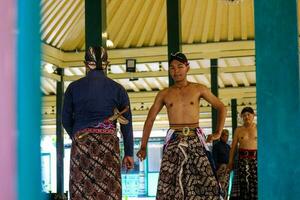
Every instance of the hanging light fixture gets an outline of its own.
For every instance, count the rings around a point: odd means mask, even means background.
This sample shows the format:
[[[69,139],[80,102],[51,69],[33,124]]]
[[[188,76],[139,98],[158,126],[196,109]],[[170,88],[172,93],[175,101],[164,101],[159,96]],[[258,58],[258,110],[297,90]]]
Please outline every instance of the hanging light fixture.
[[[112,48],[114,45],[115,44],[111,41],[113,40],[107,39],[106,44],[107,48]]]

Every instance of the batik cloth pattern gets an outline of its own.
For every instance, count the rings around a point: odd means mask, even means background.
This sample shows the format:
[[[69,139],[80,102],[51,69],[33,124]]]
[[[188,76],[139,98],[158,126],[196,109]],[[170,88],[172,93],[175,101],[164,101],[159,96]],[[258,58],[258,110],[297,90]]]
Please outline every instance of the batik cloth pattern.
[[[206,141],[199,138],[201,137],[205,137],[201,129],[197,127],[196,134],[182,137],[178,134],[174,134],[174,130],[169,130],[166,137],[163,155],[160,172],[156,200],[163,200],[218,200],[222,199],[219,185],[208,157],[204,142]]]
[[[239,179],[240,195],[240,199],[243,200],[256,200],[258,199],[257,180],[257,151],[255,150],[251,150],[239,149],[239,158],[238,162],[239,170]]]
[[[99,128],[107,128],[107,130],[114,130],[114,134],[106,133],[111,131],[99,131],[96,133],[90,132],[88,133],[80,131],[76,133],[72,143],[71,153],[70,174],[70,194],[71,200],[81,200],[85,199],[94,200],[121,200],[121,178],[119,141],[114,126],[110,125],[106,124],[99,124]],[[86,131],[96,130],[95,128],[86,129]],[[78,137],[84,133],[84,137]]]
[[[218,180],[221,186],[222,190],[224,194],[225,199],[226,199],[228,190],[229,179],[230,175],[227,171],[227,164],[221,164],[218,169],[217,172],[217,174]]]

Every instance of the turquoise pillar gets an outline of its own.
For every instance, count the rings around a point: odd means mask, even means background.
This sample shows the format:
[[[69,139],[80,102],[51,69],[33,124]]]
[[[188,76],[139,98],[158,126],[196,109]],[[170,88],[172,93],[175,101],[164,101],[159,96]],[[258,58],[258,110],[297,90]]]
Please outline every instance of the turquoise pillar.
[[[19,200],[41,200],[41,161],[40,142],[41,132],[40,128],[41,122],[41,102],[40,79],[40,25],[40,2],[35,0],[19,0],[17,6],[18,13],[17,16],[17,26],[16,30],[17,38],[17,69],[16,73],[17,77],[17,102],[17,157],[18,155],[17,164],[17,195]]]
[[[299,187],[300,183],[300,162],[299,157],[300,151],[299,138],[300,134],[299,103],[300,86],[299,71],[298,41],[297,22],[297,0],[279,0],[267,1],[255,0],[255,35],[256,57],[257,97],[258,135],[258,163],[259,199],[285,200],[286,199],[299,199],[300,193]]]

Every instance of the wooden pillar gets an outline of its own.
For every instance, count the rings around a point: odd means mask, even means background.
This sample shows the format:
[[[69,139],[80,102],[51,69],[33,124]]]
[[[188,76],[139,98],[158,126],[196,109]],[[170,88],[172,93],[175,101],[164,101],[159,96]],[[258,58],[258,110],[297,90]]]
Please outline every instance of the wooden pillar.
[[[172,53],[181,52],[181,17],[180,10],[181,0],[168,0],[166,1],[167,5],[167,25],[168,45],[168,59],[170,58],[170,54]],[[169,86],[173,86],[174,82],[169,72]]]
[[[62,125],[62,107],[63,103],[64,85],[63,77],[64,75],[64,69],[60,68],[57,68],[57,74],[61,76],[61,80],[56,82],[56,146],[57,166],[57,175],[56,173],[57,179],[57,193],[61,195],[65,194],[64,193],[64,133]]]
[[[216,59],[211,59],[211,66],[210,70],[211,74],[211,90],[213,94],[217,97],[218,97],[218,60]],[[217,111],[216,109],[212,107],[212,132],[215,133],[217,126]]]

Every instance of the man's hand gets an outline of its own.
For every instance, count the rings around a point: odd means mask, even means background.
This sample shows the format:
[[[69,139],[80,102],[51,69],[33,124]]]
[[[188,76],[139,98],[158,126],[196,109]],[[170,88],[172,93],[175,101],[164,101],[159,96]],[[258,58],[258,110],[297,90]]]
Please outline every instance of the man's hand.
[[[233,169],[233,163],[229,162],[227,165],[226,171],[228,172],[226,173],[230,173]]]
[[[143,161],[146,157],[146,153],[147,154],[146,148],[142,148],[142,146],[139,151],[138,151],[136,155],[137,155],[137,157],[141,160],[139,161]]]
[[[212,134],[208,135],[208,136],[206,140],[207,143],[211,143],[213,140],[213,134]]]
[[[131,168],[132,170],[134,166],[134,162],[133,157],[129,156],[125,156],[123,159],[122,166],[123,164],[123,166],[126,170],[127,173]]]
[[[206,140],[207,143],[210,143],[214,141],[214,140],[218,140],[220,138],[221,134],[217,133],[215,133],[208,135],[208,136]]]

